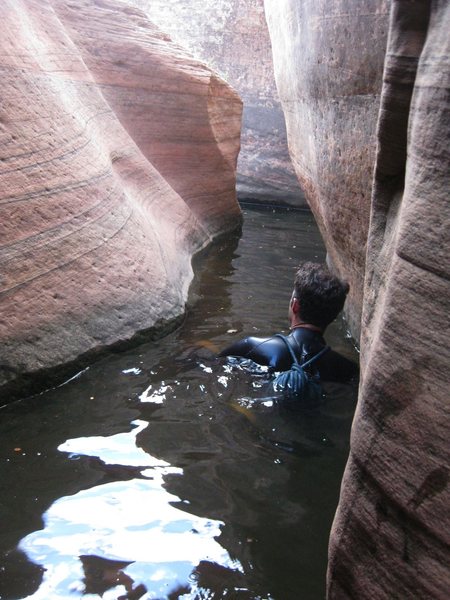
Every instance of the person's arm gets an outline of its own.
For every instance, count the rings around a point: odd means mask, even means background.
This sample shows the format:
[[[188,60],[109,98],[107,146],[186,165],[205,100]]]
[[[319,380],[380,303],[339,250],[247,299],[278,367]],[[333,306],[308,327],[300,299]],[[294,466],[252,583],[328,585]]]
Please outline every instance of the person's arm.
[[[247,337],[236,342],[227,347],[220,352],[218,356],[222,357],[227,356],[235,356],[246,357],[252,350],[254,345],[251,341],[249,337]]]
[[[284,342],[279,338],[275,336],[264,338],[255,337],[251,336],[238,341],[227,347],[220,352],[219,356],[231,356],[247,358],[263,366],[267,366],[275,368],[279,367],[284,368],[285,364],[289,367],[291,360]]]

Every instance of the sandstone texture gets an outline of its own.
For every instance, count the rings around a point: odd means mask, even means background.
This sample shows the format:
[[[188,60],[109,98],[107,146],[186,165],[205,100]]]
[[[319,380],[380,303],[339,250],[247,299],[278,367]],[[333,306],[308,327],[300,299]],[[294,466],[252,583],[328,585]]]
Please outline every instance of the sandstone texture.
[[[307,206],[304,195],[300,188],[292,165],[287,146],[285,122],[274,79],[271,45],[264,12],[264,0],[162,0],[133,0],[135,4],[145,10],[152,21],[170,34],[173,39],[187,48],[195,55],[219,72],[239,93],[244,102],[240,155],[238,160],[237,189],[240,198],[283,203],[299,206]]]
[[[388,20],[388,2],[384,0],[307,0],[300,2],[293,0],[265,0],[265,9],[272,42],[276,80],[286,119],[289,148],[296,173],[317,221],[326,245],[329,263],[338,274],[350,282],[351,289],[347,304],[347,318],[354,337],[359,337],[369,212],[375,150],[375,135],[380,96]]]
[[[118,1],[4,0],[1,4],[0,171],[0,391],[2,403],[44,386],[49,369],[73,362],[95,350],[131,338],[135,332],[164,324],[181,315],[192,274],[191,255],[218,234],[236,227],[241,220],[234,186],[242,107],[241,99],[220,77],[168,39],[140,10]]]
[[[340,502],[331,537],[329,572],[329,598],[418,599],[446,599],[450,588],[450,462],[448,404],[450,276],[450,205],[448,199],[450,183],[450,4],[445,1],[415,3],[393,0],[378,129],[378,145],[368,245],[361,344],[362,377],[359,403],[353,426],[350,457],[344,478]]]
[[[418,600],[447,598],[450,587],[450,495],[448,398],[450,277],[450,205],[447,198],[450,185],[450,4],[445,0],[426,2],[391,0],[387,19],[387,3],[346,0],[307,2],[266,0],[265,4],[274,50],[276,76],[286,117],[290,147],[295,168],[321,228],[332,266],[354,286],[348,313],[353,332],[357,332],[362,307],[361,340],[361,378],[359,400],[352,430],[351,450],[330,540],[328,591],[329,599]],[[389,40],[385,58],[386,32]]]

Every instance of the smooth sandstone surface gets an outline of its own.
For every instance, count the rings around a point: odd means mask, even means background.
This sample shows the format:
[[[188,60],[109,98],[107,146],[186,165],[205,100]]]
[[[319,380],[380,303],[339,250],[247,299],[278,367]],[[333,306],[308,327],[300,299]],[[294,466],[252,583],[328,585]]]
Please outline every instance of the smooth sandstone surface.
[[[135,332],[162,325],[181,315],[192,273],[191,255],[218,234],[238,226],[241,212],[236,200],[235,179],[242,108],[240,97],[217,75],[189,55],[152,24],[143,12],[118,1],[6,0],[1,3],[0,172],[0,403],[36,390],[47,381],[48,369],[66,364],[106,346],[131,338]]]
[[[450,123],[450,5],[444,0],[429,2],[391,1],[389,22],[386,3],[339,0],[332,2],[298,2],[266,0],[266,9],[274,50],[276,75],[284,107],[293,162],[321,228],[332,265],[349,280],[354,289],[348,310],[353,331],[358,332],[358,317],[362,307],[360,396],[352,430],[351,450],[330,540],[328,591],[329,599],[445,599],[450,588],[450,494],[448,397],[450,277],[450,206],[447,198],[450,185],[449,127]],[[389,28],[389,43],[384,61],[384,45]]]
[[[393,0],[378,131],[378,145],[368,245],[361,347],[362,371],[359,402],[353,426],[350,457],[343,482],[341,497],[331,536],[328,591],[328,598],[419,599],[446,599],[450,588],[450,447],[449,399],[450,207],[448,196],[450,185],[450,4],[445,1],[415,3]]]
[[[172,0],[133,0],[135,4],[145,10],[151,20],[170,34],[172,38],[187,48],[197,57],[219,72],[239,93],[244,102],[240,155],[238,160],[237,189],[239,198],[284,203],[305,207],[307,204],[292,165],[288,150],[284,117],[278,96],[274,77],[271,44],[264,13],[264,0]]]
[[[273,49],[275,76],[286,119],[289,148],[296,173],[317,221],[326,245],[329,263],[336,272],[350,283],[351,289],[346,308],[348,322],[354,337],[359,338],[365,266],[365,259],[375,148],[375,134],[379,105],[388,23],[388,1],[382,0],[265,0],[265,8]]]

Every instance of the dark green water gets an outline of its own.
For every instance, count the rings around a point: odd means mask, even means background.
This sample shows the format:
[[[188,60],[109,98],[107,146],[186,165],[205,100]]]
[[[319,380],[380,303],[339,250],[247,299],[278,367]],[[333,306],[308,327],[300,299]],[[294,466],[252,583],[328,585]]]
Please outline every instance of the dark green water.
[[[62,387],[0,410],[0,599],[130,598],[161,599],[233,599],[318,600],[324,597],[328,538],[348,450],[351,421],[356,401],[356,386],[327,386],[327,401],[319,413],[287,413],[268,402],[255,402],[266,394],[262,379],[234,369],[214,357],[217,349],[246,334],[266,335],[287,328],[287,312],[295,266],[302,260],[324,260],[324,249],[311,215],[301,212],[245,210],[243,235],[214,245],[195,261],[196,279],[192,286],[188,312],[183,326],[166,338],[102,360]],[[327,331],[328,342],[349,357],[356,356],[340,321]]]

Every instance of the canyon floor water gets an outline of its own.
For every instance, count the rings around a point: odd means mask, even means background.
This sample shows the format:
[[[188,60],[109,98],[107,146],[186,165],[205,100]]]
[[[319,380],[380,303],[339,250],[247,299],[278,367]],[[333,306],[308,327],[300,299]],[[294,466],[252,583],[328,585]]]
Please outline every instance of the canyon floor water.
[[[216,242],[195,258],[195,274],[184,323],[169,336],[102,359],[60,387],[0,409],[0,600],[92,598],[316,600],[324,599],[328,536],[338,499],[340,483],[349,449],[350,428],[356,401],[357,385],[326,384],[323,405],[314,411],[291,411],[269,399],[266,374],[247,370],[216,357],[218,349],[247,334],[264,335],[287,330],[287,311],[296,264],[303,260],[325,260],[325,251],[317,228],[309,212],[245,207],[243,230]],[[336,349],[357,361],[357,354],[347,334],[344,320],[338,320],[327,330],[327,341]]]

